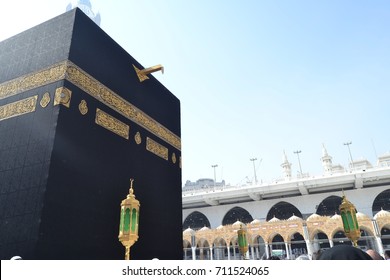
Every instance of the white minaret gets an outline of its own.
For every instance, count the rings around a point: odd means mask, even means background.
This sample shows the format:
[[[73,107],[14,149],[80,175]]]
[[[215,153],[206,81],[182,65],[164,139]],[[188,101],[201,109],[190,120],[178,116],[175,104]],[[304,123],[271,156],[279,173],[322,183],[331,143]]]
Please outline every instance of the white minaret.
[[[290,180],[291,178],[291,162],[290,164],[285,153],[285,151],[284,150],[283,159],[283,164],[282,162],[281,166],[283,169],[283,173],[285,180]]]
[[[325,144],[322,144],[323,148],[322,149],[322,159],[321,157],[323,167],[324,169],[325,174],[330,174],[332,171],[332,158],[328,153],[324,145]]]
[[[92,8],[91,2],[88,0],[73,0],[67,5],[66,10],[67,11],[68,11],[77,7],[79,8],[88,16],[99,26],[100,26],[101,19],[100,14],[99,12],[94,12]]]

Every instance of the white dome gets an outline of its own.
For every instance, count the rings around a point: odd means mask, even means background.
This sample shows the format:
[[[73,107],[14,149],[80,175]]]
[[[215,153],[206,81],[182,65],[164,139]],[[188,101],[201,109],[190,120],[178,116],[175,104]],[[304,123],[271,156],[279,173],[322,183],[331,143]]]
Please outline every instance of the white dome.
[[[183,231],[183,234],[189,233],[190,234],[194,233],[195,231],[189,227],[187,229]]]
[[[359,212],[357,212],[356,215],[357,219],[362,220],[370,219],[371,218],[367,215],[363,213]]]
[[[294,213],[289,219],[288,217],[288,221],[301,221],[303,220],[299,217],[297,215],[296,217]]]
[[[233,227],[238,227],[246,225],[240,221],[235,221],[237,222],[233,223]]]
[[[308,217],[307,220],[307,221],[314,220],[315,220],[321,217],[321,216],[315,213],[314,213]]]
[[[268,221],[269,222],[277,222],[281,220],[279,219],[274,216],[273,218]]]
[[[203,227],[198,231],[205,231],[210,230],[207,226],[205,226]]]
[[[257,219],[254,219],[250,224],[254,225],[255,224],[260,224],[261,221]]]
[[[390,217],[390,212],[385,210],[381,209],[381,211],[377,212],[375,216],[374,215],[374,219],[382,218],[386,217]]]
[[[341,219],[341,216],[340,215],[336,213],[337,214],[335,214],[330,218],[334,220]]]
[[[225,228],[223,227],[225,226],[221,225],[216,228],[217,230],[221,230]]]

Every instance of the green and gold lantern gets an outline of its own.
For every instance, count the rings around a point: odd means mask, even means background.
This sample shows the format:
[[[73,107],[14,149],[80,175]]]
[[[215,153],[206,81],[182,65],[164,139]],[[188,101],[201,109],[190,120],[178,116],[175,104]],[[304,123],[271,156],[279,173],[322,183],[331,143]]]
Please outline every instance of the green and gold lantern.
[[[134,179],[130,179],[130,188],[129,193],[126,198],[127,199],[122,200],[121,205],[120,221],[119,234],[118,238],[125,248],[125,260],[130,260],[130,248],[138,239],[139,212],[140,204],[138,200],[135,197],[133,189],[133,183]]]
[[[350,239],[353,244],[353,246],[357,247],[357,242],[361,236],[360,230],[357,219],[356,215],[356,211],[357,212],[355,207],[351,202],[347,200],[344,194],[343,193],[343,198],[339,208],[342,219],[345,235]]]
[[[247,233],[245,229],[240,224],[240,228],[237,232],[238,236],[238,242],[239,248],[244,260],[246,259],[246,254],[248,250],[247,235]]]

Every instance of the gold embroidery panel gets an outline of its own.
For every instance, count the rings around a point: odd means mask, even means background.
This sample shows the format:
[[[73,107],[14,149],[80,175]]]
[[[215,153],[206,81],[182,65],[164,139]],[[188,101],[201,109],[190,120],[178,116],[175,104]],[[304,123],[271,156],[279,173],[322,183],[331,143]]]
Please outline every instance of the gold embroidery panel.
[[[178,136],[136,107],[102,84],[77,66],[68,60],[53,65],[49,67],[0,84],[0,100],[28,90],[43,86],[61,80],[66,79],[101,102],[105,104],[125,117],[141,126],[179,150],[181,150],[181,140]]]
[[[33,73],[28,74],[6,82],[1,84],[0,85],[0,99],[3,99],[31,89],[33,89],[65,78],[65,76],[67,65],[66,61],[51,66]]]
[[[126,139],[129,139],[129,133],[130,127],[112,116],[97,108],[96,110],[96,114],[95,123],[118,135]]]
[[[0,106],[0,121],[14,117],[22,115],[28,113],[34,112],[36,108],[37,98],[38,100],[38,95],[34,95],[36,96],[31,97],[15,102]]]
[[[142,142],[142,140],[140,132],[137,132],[135,136],[134,135],[134,139],[137,145],[141,144]]]
[[[175,164],[177,160],[176,155],[177,154],[173,153],[171,158],[173,163]]]
[[[50,102],[51,101],[50,96],[50,95],[47,91],[42,97],[41,101],[40,102],[41,107],[43,108],[47,107],[47,106]]]
[[[85,100],[81,100],[81,101],[78,107],[80,112],[82,115],[86,115],[88,112],[88,106],[86,101]]]
[[[66,78],[71,82],[100,101],[132,121],[133,121],[173,146],[179,150],[181,150],[181,141],[179,137],[139,109],[109,89],[82,70],[74,64],[70,64],[67,70]]]
[[[54,102],[54,106],[61,104],[66,107],[69,108],[70,106],[70,104],[72,92],[68,89],[64,87],[60,87],[56,89],[55,93]]]
[[[151,152],[160,157],[166,160],[168,160],[168,149],[162,145],[158,143],[152,139],[148,137],[147,136],[146,143],[146,149]]]

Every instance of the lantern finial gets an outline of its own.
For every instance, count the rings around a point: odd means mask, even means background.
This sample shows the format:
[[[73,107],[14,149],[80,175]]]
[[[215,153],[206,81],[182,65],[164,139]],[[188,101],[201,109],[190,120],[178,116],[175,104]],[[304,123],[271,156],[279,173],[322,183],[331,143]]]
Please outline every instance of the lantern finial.
[[[134,180],[132,177],[130,180],[130,186],[128,198],[130,196],[134,196],[133,184]]]

